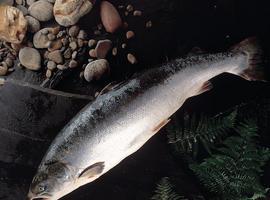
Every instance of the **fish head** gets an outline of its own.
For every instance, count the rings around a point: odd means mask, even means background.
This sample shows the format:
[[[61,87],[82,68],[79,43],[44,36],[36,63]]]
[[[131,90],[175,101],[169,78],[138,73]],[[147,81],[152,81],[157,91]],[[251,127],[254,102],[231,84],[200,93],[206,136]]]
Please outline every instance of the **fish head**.
[[[47,164],[40,167],[31,184],[30,187],[28,195],[27,200],[41,199],[46,200],[56,200],[62,197],[76,189],[74,171],[70,166],[60,162],[57,162],[53,163]]]

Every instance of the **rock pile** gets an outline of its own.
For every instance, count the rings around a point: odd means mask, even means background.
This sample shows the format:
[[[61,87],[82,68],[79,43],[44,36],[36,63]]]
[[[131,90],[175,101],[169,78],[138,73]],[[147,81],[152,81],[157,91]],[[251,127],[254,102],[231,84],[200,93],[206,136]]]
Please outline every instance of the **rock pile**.
[[[44,75],[49,79],[59,70],[81,68],[80,77],[84,77],[86,81],[98,80],[110,72],[109,62],[106,60],[109,55],[116,56],[124,56],[130,64],[136,64],[138,61],[133,53],[128,52],[124,55],[119,54],[119,48],[126,49],[130,40],[136,39],[136,34],[130,29],[125,17],[138,17],[143,15],[142,11],[134,9],[133,5],[120,5],[116,8],[113,4],[107,1],[100,2],[100,22],[93,26],[91,30],[83,30],[76,23],[91,10],[95,1],[83,0],[42,0],[38,1],[34,0],[3,0],[0,5],[0,41],[0,72],[0,76],[6,75],[10,72],[14,71],[13,64],[18,57],[19,62],[19,66],[24,67],[29,70],[36,71],[41,70],[45,72]],[[152,26],[151,20],[145,24],[148,28]],[[124,38],[119,40],[119,36]],[[120,45],[118,41],[123,41]],[[88,59],[88,63],[84,62]]]

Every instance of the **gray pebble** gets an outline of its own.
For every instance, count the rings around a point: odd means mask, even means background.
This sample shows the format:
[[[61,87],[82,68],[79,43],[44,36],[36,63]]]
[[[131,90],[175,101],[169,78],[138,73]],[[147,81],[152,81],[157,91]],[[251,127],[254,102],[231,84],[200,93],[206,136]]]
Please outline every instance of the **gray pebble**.
[[[65,50],[64,54],[64,58],[69,59],[72,57],[72,50],[73,49],[69,48]]]
[[[128,61],[132,64],[136,64],[137,63],[137,59],[136,58],[133,54],[129,53],[127,56]]]
[[[69,45],[72,50],[76,50],[77,48],[78,47],[76,42],[74,41],[69,44]]]
[[[16,4],[20,5],[24,5],[24,1],[22,0],[15,0]]]
[[[26,0],[27,5],[31,6],[32,4],[36,2],[36,0]]]
[[[30,6],[28,10],[29,10],[30,15],[34,17],[40,21],[45,22],[51,20],[53,17],[53,5],[50,3],[46,1],[37,1]]]
[[[62,70],[64,70],[68,68],[67,66],[63,65],[57,65],[57,69]]]
[[[47,66],[47,67],[49,70],[53,70],[56,69],[57,66],[55,62],[51,61],[48,61]]]
[[[69,68],[76,68],[78,65],[77,61],[73,60],[71,60],[69,64]]]
[[[15,70],[15,68],[11,67],[13,68],[8,68],[8,72],[14,72]]]
[[[80,30],[78,35],[77,38],[79,39],[83,39],[83,40],[87,39],[87,34],[84,30]]]
[[[48,55],[48,59],[55,62],[55,63],[59,64],[63,63],[63,57],[60,50],[55,50],[57,51],[50,52]]]
[[[41,33],[45,35],[49,34],[49,29],[47,28],[45,28],[41,30]]]
[[[78,52],[76,51],[75,50],[72,54],[72,59],[76,59]]]
[[[90,39],[88,43],[88,45],[90,48],[94,47],[95,43],[96,45],[96,40],[92,39]]]
[[[46,77],[49,78],[52,76],[52,71],[48,69],[46,72]]]
[[[4,66],[2,62],[0,65],[0,76],[5,76],[7,74],[8,70],[8,69],[5,65]]]
[[[84,41],[82,39],[78,39],[77,42],[79,47],[83,47],[84,45]]]
[[[6,57],[5,63],[6,63],[8,67],[12,67],[14,63],[12,59],[8,57],[7,59]]]
[[[96,50],[96,54],[97,58],[105,58],[107,54],[112,47],[112,42],[110,40],[106,39],[107,40],[102,40],[98,41],[98,42],[95,49]]]
[[[57,37],[53,34],[49,33],[48,35],[48,39],[51,41],[55,40],[56,38]]]
[[[50,29],[49,28],[46,28],[42,29],[40,31],[36,32],[33,38],[33,43],[35,47],[36,48],[40,49],[44,48],[48,48],[51,44],[51,41],[49,40],[47,35],[49,32]],[[47,34],[45,34],[46,32]]]
[[[19,59],[21,64],[28,69],[33,70],[35,71],[40,69],[41,67],[41,58],[40,54],[36,49],[28,47],[24,47],[26,48],[22,48],[19,53]]]
[[[28,29],[31,33],[35,33],[40,30],[40,22],[38,20],[31,16],[27,16],[25,17],[28,23]]]
[[[77,37],[79,33],[80,30],[78,26],[74,25],[76,26],[71,26],[69,29],[68,34],[69,32],[69,36],[73,37]]]
[[[100,59],[89,63],[86,67],[84,71],[84,78],[89,82],[93,80],[99,80],[104,74],[109,72],[109,64],[107,60],[103,59]]]
[[[28,9],[25,7],[21,5],[17,5],[16,7],[22,12],[24,16],[28,14]]]
[[[0,2],[0,6],[1,4],[5,5],[9,5],[12,6],[14,4],[14,0],[1,0]]]

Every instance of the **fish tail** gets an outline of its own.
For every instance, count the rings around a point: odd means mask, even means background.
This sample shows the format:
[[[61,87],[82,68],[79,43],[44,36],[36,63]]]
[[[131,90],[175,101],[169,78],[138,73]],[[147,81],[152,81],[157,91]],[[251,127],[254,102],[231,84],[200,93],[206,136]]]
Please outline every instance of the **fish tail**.
[[[243,53],[247,55],[247,64],[240,66],[244,69],[241,69],[237,75],[238,75],[249,81],[265,81],[265,75],[263,65],[263,60],[262,55],[263,57],[263,52],[258,40],[255,36],[250,38],[246,39],[238,44],[231,48],[231,51],[235,53]]]

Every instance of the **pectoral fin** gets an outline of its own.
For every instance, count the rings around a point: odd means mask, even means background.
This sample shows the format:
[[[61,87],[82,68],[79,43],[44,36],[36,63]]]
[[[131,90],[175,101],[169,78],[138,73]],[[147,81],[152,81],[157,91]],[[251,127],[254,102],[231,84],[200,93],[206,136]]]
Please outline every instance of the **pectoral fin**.
[[[105,165],[105,163],[103,162],[99,162],[97,163],[96,163],[86,168],[79,176],[79,178],[91,178],[100,174],[103,172]]]

